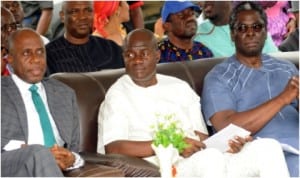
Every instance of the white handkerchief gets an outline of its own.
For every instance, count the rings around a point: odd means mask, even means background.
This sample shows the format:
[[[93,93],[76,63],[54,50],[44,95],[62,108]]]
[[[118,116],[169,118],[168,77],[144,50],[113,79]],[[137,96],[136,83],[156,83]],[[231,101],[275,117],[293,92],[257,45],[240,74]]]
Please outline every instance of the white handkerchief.
[[[24,141],[16,140],[10,140],[8,144],[7,143],[3,149],[6,151],[16,150],[15,149],[21,148],[21,145],[26,143]]]

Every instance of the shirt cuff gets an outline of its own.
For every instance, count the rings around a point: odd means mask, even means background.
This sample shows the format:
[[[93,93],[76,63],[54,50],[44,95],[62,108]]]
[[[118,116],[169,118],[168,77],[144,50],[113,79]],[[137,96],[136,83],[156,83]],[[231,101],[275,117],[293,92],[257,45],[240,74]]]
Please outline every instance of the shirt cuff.
[[[79,168],[83,166],[85,162],[81,157],[80,155],[74,152],[71,153],[75,156],[75,161],[72,166],[66,169],[66,171],[67,171]]]

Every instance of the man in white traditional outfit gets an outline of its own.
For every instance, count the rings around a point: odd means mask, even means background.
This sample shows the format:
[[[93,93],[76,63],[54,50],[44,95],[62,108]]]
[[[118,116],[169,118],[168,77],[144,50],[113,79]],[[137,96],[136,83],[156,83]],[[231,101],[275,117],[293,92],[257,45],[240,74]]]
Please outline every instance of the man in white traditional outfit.
[[[236,137],[228,142],[230,148],[225,154],[213,148],[207,148],[203,142],[208,136],[207,129],[200,108],[200,98],[191,88],[187,83],[174,77],[156,74],[156,64],[158,63],[160,55],[154,35],[151,31],[144,29],[137,29],[128,34],[125,40],[123,55],[127,73],[117,80],[108,91],[104,101],[100,107],[98,122],[99,127],[98,140],[98,153],[115,153],[129,155],[143,158],[157,165],[155,153],[151,146],[153,138],[153,130],[151,126],[155,125],[157,121],[156,114],[169,114],[174,113],[176,117],[181,123],[186,136],[185,141],[190,145],[179,155],[181,156],[175,164],[177,171],[177,176],[218,177],[273,177],[289,177],[289,175],[281,147],[275,140],[269,139],[262,139],[249,142],[253,137]]]

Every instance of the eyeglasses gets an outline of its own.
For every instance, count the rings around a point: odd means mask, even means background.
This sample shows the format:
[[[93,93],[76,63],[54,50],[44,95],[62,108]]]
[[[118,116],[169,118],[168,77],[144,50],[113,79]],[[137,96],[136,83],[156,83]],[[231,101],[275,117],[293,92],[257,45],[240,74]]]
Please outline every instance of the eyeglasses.
[[[240,33],[246,33],[250,27],[254,32],[261,32],[262,30],[265,26],[264,24],[256,23],[255,23],[251,25],[241,24],[240,24],[235,27],[235,31],[236,30]]]
[[[1,27],[1,32],[6,32],[7,33],[17,29],[17,24],[15,23],[11,23],[13,24],[6,24],[2,26]]]

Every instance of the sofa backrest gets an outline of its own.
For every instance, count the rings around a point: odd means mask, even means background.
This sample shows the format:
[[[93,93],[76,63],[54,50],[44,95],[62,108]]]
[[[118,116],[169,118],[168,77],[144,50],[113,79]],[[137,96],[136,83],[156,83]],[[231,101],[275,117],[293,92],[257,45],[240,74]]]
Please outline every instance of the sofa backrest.
[[[125,69],[114,69],[112,70],[104,70],[96,72],[82,73],[57,73],[50,76],[66,84],[75,90],[79,107],[79,111],[81,118],[80,122],[81,124],[81,136],[80,151],[91,152],[96,152],[97,146],[97,118],[100,105],[104,99],[107,91],[116,80],[125,73]],[[203,81],[206,74],[213,66],[221,62],[225,58],[214,58],[212,59],[198,60],[182,62],[169,63],[157,64],[157,72],[163,74],[170,75],[181,79],[187,82],[196,92],[200,97],[202,91]],[[298,68],[299,62],[299,52],[294,53],[282,53],[274,54],[274,56],[279,56],[284,59],[292,61]]]

